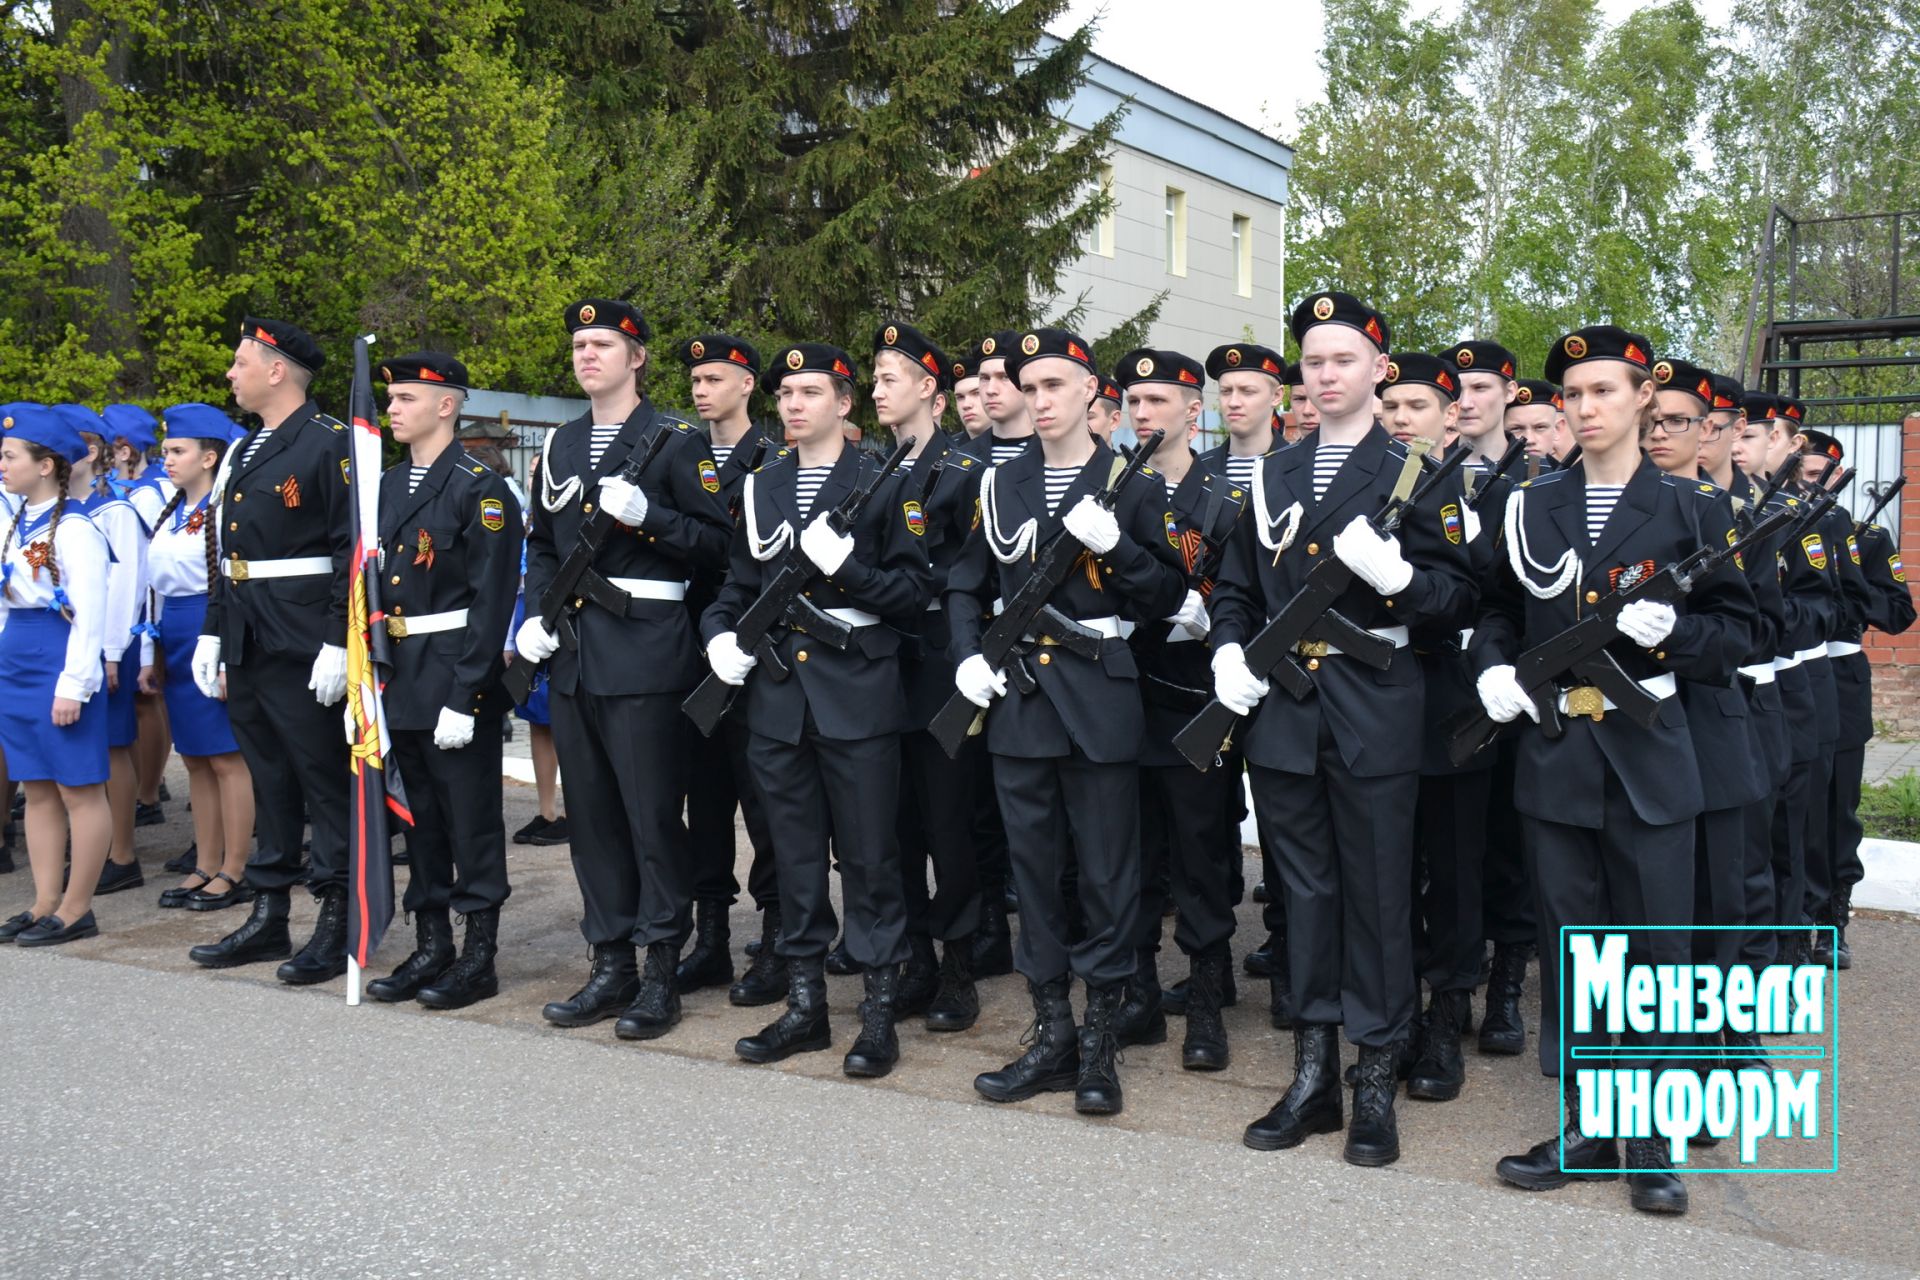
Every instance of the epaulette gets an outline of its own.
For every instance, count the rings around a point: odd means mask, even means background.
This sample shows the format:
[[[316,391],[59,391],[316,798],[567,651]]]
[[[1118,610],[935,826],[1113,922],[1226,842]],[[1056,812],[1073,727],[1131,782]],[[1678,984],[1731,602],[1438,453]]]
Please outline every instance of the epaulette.
[[[1708,496],[1718,495],[1721,491],[1718,486],[1708,481],[1696,479],[1685,479],[1672,475],[1661,475],[1662,482],[1674,488]]]
[[[1152,477],[1158,474],[1149,466],[1143,464],[1140,469],[1139,474],[1144,477]]]
[[[970,455],[963,454],[959,454],[955,451],[958,457],[960,466],[964,469],[971,468],[978,460]]]
[[[695,430],[690,424],[682,420],[662,415],[661,421],[682,433],[687,433]]]
[[[478,475],[483,475],[487,472],[488,468],[482,464],[475,462],[470,468],[471,474]]]
[[[324,413],[316,413],[313,420],[320,423],[336,433],[344,432],[348,429],[345,423]]]
[[[756,473],[765,471],[793,455],[793,449],[786,447],[781,447],[769,457],[763,460],[760,466],[755,469]]]
[[[1545,473],[1519,483],[1518,488],[1525,489],[1538,485],[1542,485],[1562,480],[1570,473],[1566,471],[1554,471]]]

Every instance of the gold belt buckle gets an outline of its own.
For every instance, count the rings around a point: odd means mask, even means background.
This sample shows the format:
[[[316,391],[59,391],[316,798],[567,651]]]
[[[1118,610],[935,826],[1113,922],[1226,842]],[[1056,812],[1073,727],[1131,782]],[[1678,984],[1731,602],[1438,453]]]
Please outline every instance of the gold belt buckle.
[[[1038,638],[1038,644],[1042,646],[1057,646],[1060,642],[1053,636],[1044,634]]]
[[[403,617],[389,616],[385,620],[387,632],[391,639],[406,638],[408,634],[407,620]]]
[[[234,581],[244,581],[249,579],[250,573],[248,562],[238,557],[229,557],[228,564],[228,577]]]
[[[1576,686],[1566,691],[1566,707],[1568,716],[1589,718],[1597,722],[1604,719],[1605,707],[1604,695],[1599,688],[1592,686]]]
[[[1327,641],[1303,640],[1296,644],[1295,649],[1300,656],[1311,658],[1323,658],[1330,655],[1331,646]]]

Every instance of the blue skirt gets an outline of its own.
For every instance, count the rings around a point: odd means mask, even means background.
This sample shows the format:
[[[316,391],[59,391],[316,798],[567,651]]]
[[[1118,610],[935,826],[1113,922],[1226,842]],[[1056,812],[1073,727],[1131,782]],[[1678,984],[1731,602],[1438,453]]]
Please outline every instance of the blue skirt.
[[[137,641],[125,651],[120,667],[118,691],[106,692],[107,740],[109,748],[124,748],[133,745],[138,734],[135,700],[137,685],[139,648]]]
[[[202,694],[192,679],[191,663],[204,620],[208,597],[202,594],[163,597],[158,625],[164,665],[162,688],[174,745],[182,756],[202,757],[234,753],[239,749],[232,732],[225,703]]]
[[[549,726],[551,722],[549,707],[549,680],[547,675],[543,672],[535,678],[525,703],[515,708],[515,715],[527,723],[540,726]]]
[[[106,782],[109,771],[106,697],[100,691],[83,704],[80,718],[70,726],[56,727],[50,718],[56,682],[64,665],[70,624],[56,613],[41,609],[10,611],[0,634],[0,735],[0,749],[5,751],[8,772],[13,781],[53,781],[72,788]]]

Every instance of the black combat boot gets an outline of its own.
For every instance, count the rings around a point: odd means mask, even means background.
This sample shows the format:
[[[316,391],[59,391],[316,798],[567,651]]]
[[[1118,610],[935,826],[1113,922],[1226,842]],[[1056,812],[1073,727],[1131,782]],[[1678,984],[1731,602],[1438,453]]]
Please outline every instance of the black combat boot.
[[[981,926],[973,936],[972,971],[976,978],[989,978],[1013,973],[1012,940],[1006,900],[1007,886],[1003,880],[987,880],[982,886]]]
[[[1502,1157],[1496,1164],[1496,1175],[1507,1183],[1531,1191],[1555,1190],[1573,1181],[1614,1181],[1619,1177],[1620,1155],[1615,1140],[1585,1137],[1578,1128],[1579,1098],[1576,1084],[1564,1083],[1565,1132],[1533,1146],[1523,1155]]]
[[[1748,1069],[1769,1070],[1770,1066],[1758,1033],[1751,1030],[1743,1032],[1724,1027],[1722,1036],[1723,1042],[1727,1047],[1741,1052],[1727,1055],[1726,1060],[1722,1065],[1735,1070]]]
[[[1160,1005],[1161,990],[1157,968],[1157,952],[1142,949],[1136,956],[1136,969],[1133,975],[1118,986],[1122,994],[1111,1020],[1112,1031],[1122,1047],[1163,1043],[1167,1037],[1166,1016]]]
[[[425,1007],[444,1010],[464,1008],[498,994],[499,985],[495,962],[498,950],[499,907],[471,911],[464,916],[465,934],[461,956],[442,976],[420,989],[417,999]]]
[[[825,972],[837,976],[850,976],[863,972],[864,967],[852,958],[846,949],[844,931],[841,936],[830,949],[825,959]]]
[[[368,982],[365,989],[367,995],[381,1002],[400,1002],[413,999],[423,987],[446,972],[457,958],[449,916],[445,908],[422,910],[415,913],[416,948],[389,976]]]
[[[1384,1166],[1397,1161],[1399,1153],[1394,1103],[1398,1087],[1394,1047],[1363,1047],[1359,1050],[1352,1119],[1343,1156],[1348,1163],[1368,1167]]]
[[[730,932],[727,904],[717,900],[703,900],[695,903],[695,933],[692,948],[678,965],[674,977],[676,992],[684,994],[715,986],[727,986],[734,980],[730,949]]]
[[[1258,1150],[1278,1150],[1297,1146],[1310,1135],[1340,1131],[1343,1124],[1343,1103],[1340,1079],[1341,1067],[1337,1025],[1316,1024],[1294,1027],[1295,1077],[1285,1094],[1266,1116],[1248,1126],[1242,1138],[1246,1146]]]
[[[1631,1207],[1647,1212],[1682,1215],[1688,1209],[1688,1194],[1682,1181],[1672,1170],[1666,1142],[1658,1138],[1627,1138],[1625,1145],[1628,1190]]]
[[[1526,944],[1496,943],[1486,988],[1485,1007],[1478,1038],[1479,1053],[1491,1055],[1512,1056],[1525,1052],[1526,1032],[1521,1010],[1521,995],[1528,962],[1534,949]]]
[[[824,1050],[831,1044],[823,957],[815,956],[790,961],[787,966],[790,977],[786,1011],[775,1021],[756,1034],[736,1041],[736,1055],[749,1062],[768,1063],[782,1060],[797,1053]]]
[[[1433,1101],[1447,1101],[1458,1097],[1464,1083],[1464,1065],[1460,1040],[1460,1028],[1463,1007],[1470,1007],[1470,993],[1455,990],[1432,993],[1423,1021],[1423,1034],[1408,1077],[1408,1093],[1411,1098]]]
[[[858,1009],[861,1021],[860,1033],[843,1061],[843,1073],[851,1077],[875,1078],[887,1075],[899,1060],[899,1044],[895,1028],[896,1002],[901,982],[900,967],[890,964],[868,969],[864,976],[864,998]]]
[[[973,937],[969,936],[945,941],[935,997],[926,1012],[927,1030],[937,1032],[957,1032],[971,1028],[977,1020],[980,1006],[972,971]]]
[[[1087,1115],[1116,1115],[1123,1110],[1123,1094],[1118,1075],[1118,1055],[1122,1044],[1118,1032],[1119,1011],[1129,994],[1130,983],[1115,983],[1089,989],[1085,1024],[1079,1031],[1080,1068],[1075,1086],[1075,1111]],[[1164,1015],[1160,1015],[1160,1029],[1159,1042],[1165,1039]],[[1153,995],[1157,998],[1159,987],[1156,973],[1152,982]]]
[[[553,1025],[570,1028],[584,1027],[618,1015],[635,997],[639,983],[635,951],[631,942],[603,944],[593,949],[590,975],[584,987],[566,1000],[546,1003],[542,1011],[543,1018]]]
[[[1188,979],[1182,978],[1171,986],[1163,989],[1161,1003],[1163,1012],[1169,1016],[1186,1017],[1188,993]],[[1237,988],[1233,968],[1229,962],[1226,972],[1219,1007],[1223,1009],[1233,1007],[1237,1004]]]
[[[776,1002],[789,994],[788,962],[776,953],[781,939],[781,918],[778,906],[769,906],[762,913],[762,935],[758,949],[741,978],[731,986],[728,997],[731,1004],[743,1007],[759,1007]]]
[[[290,896],[285,889],[260,892],[253,903],[250,915],[241,926],[215,943],[194,946],[189,952],[190,960],[204,967],[217,969],[285,958],[292,952],[289,930]]]
[[[1832,907],[1833,922],[1837,932],[1833,950],[1837,969],[1850,970],[1852,963],[1852,954],[1847,938],[1847,930],[1850,919],[1852,885],[1841,887],[1834,893]]]
[[[303,948],[278,968],[275,974],[279,980],[290,985],[310,985],[327,981],[344,973],[347,966],[347,936],[348,924],[344,885],[322,889],[318,897],[319,909],[313,933]]]
[[[659,1037],[676,1025],[682,1016],[681,1003],[675,980],[678,964],[678,948],[673,942],[656,942],[647,947],[645,961],[634,997],[615,1024],[616,1037],[625,1040],[646,1040]]]
[[[1232,981],[1230,956],[1223,943],[1219,948],[1191,959],[1190,976],[1186,984],[1186,1027],[1182,1053],[1182,1068],[1192,1071],[1217,1071],[1226,1069],[1229,1062],[1228,1036],[1221,1015],[1224,989]]]
[[[1045,983],[1028,982],[1035,1018],[1022,1040],[1032,1046],[1020,1057],[999,1070],[980,1074],[974,1081],[976,1091],[995,1102],[1019,1102],[1040,1093],[1073,1090],[1079,1076],[1080,1058],[1069,994],[1070,978],[1064,975]]]
[[[940,973],[939,958],[931,937],[924,934],[909,934],[910,956],[901,968],[894,997],[894,1016],[899,1019],[921,1016],[930,1008],[938,990]]]
[[[1248,953],[1243,962],[1244,971],[1250,976],[1263,977],[1273,974],[1276,956],[1284,958],[1285,950],[1285,941],[1271,932],[1261,946]]]

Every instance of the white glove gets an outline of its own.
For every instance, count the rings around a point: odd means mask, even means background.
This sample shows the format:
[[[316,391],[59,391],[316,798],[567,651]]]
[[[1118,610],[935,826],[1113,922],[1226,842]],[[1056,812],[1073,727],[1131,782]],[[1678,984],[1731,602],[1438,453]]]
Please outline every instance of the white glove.
[[[1476,509],[1469,504],[1464,506],[1462,512],[1466,543],[1470,544],[1477,540],[1482,527],[1481,521]]]
[[[602,478],[598,487],[602,508],[613,515],[616,520],[633,528],[639,528],[649,508],[648,500],[640,488],[616,476]]]
[[[347,654],[344,647],[327,644],[322,646],[314,662],[310,676],[309,687],[319,705],[329,706],[341,700],[345,695],[347,678]]]
[[[1671,635],[1677,621],[1677,614],[1671,605],[1661,601],[1633,601],[1622,608],[1616,618],[1616,629],[1624,636],[1643,647],[1653,647]]]
[[[706,654],[711,669],[726,684],[737,687],[744,684],[749,673],[757,664],[757,657],[741,649],[734,631],[718,633],[708,644]]]
[[[821,515],[812,520],[801,533],[800,548],[824,575],[831,576],[839,571],[853,552],[855,543],[851,535],[837,533],[831,526],[826,515]]]
[[[1117,545],[1120,535],[1119,527],[1114,514],[1089,497],[1084,497],[1064,515],[1063,522],[1064,529],[1095,555],[1105,555]]]
[[[1254,675],[1245,660],[1242,645],[1226,643],[1215,650],[1212,660],[1215,698],[1241,716],[1250,715],[1255,707],[1270,691],[1269,682]]]
[[[1490,718],[1499,723],[1509,723],[1524,713],[1537,722],[1539,718],[1538,708],[1519,683],[1513,666],[1503,664],[1489,668],[1478,677],[1476,687],[1480,699]]]
[[[440,712],[433,736],[434,745],[441,750],[453,750],[465,747],[473,741],[475,724],[474,716],[443,707]]]
[[[218,679],[221,665],[222,640],[217,636],[203,635],[198,637],[191,661],[191,670],[193,681],[203,695],[211,699],[217,699],[219,695]]]
[[[1413,567],[1405,560],[1398,541],[1375,530],[1363,516],[1356,516],[1333,540],[1334,555],[1383,596],[1394,595],[1405,589],[1412,579]]]
[[[525,619],[516,633],[514,643],[519,659],[537,664],[552,656],[560,647],[558,638],[546,630],[540,617],[531,615]]]
[[[956,670],[955,683],[957,690],[970,702],[983,709],[987,708],[995,696],[1004,696],[1007,690],[1005,673],[993,670],[983,655],[975,654],[963,660]]]
[[[1210,629],[1210,619],[1203,601],[1198,591],[1189,589],[1176,612],[1163,620],[1185,629],[1195,640],[1204,639]]]

